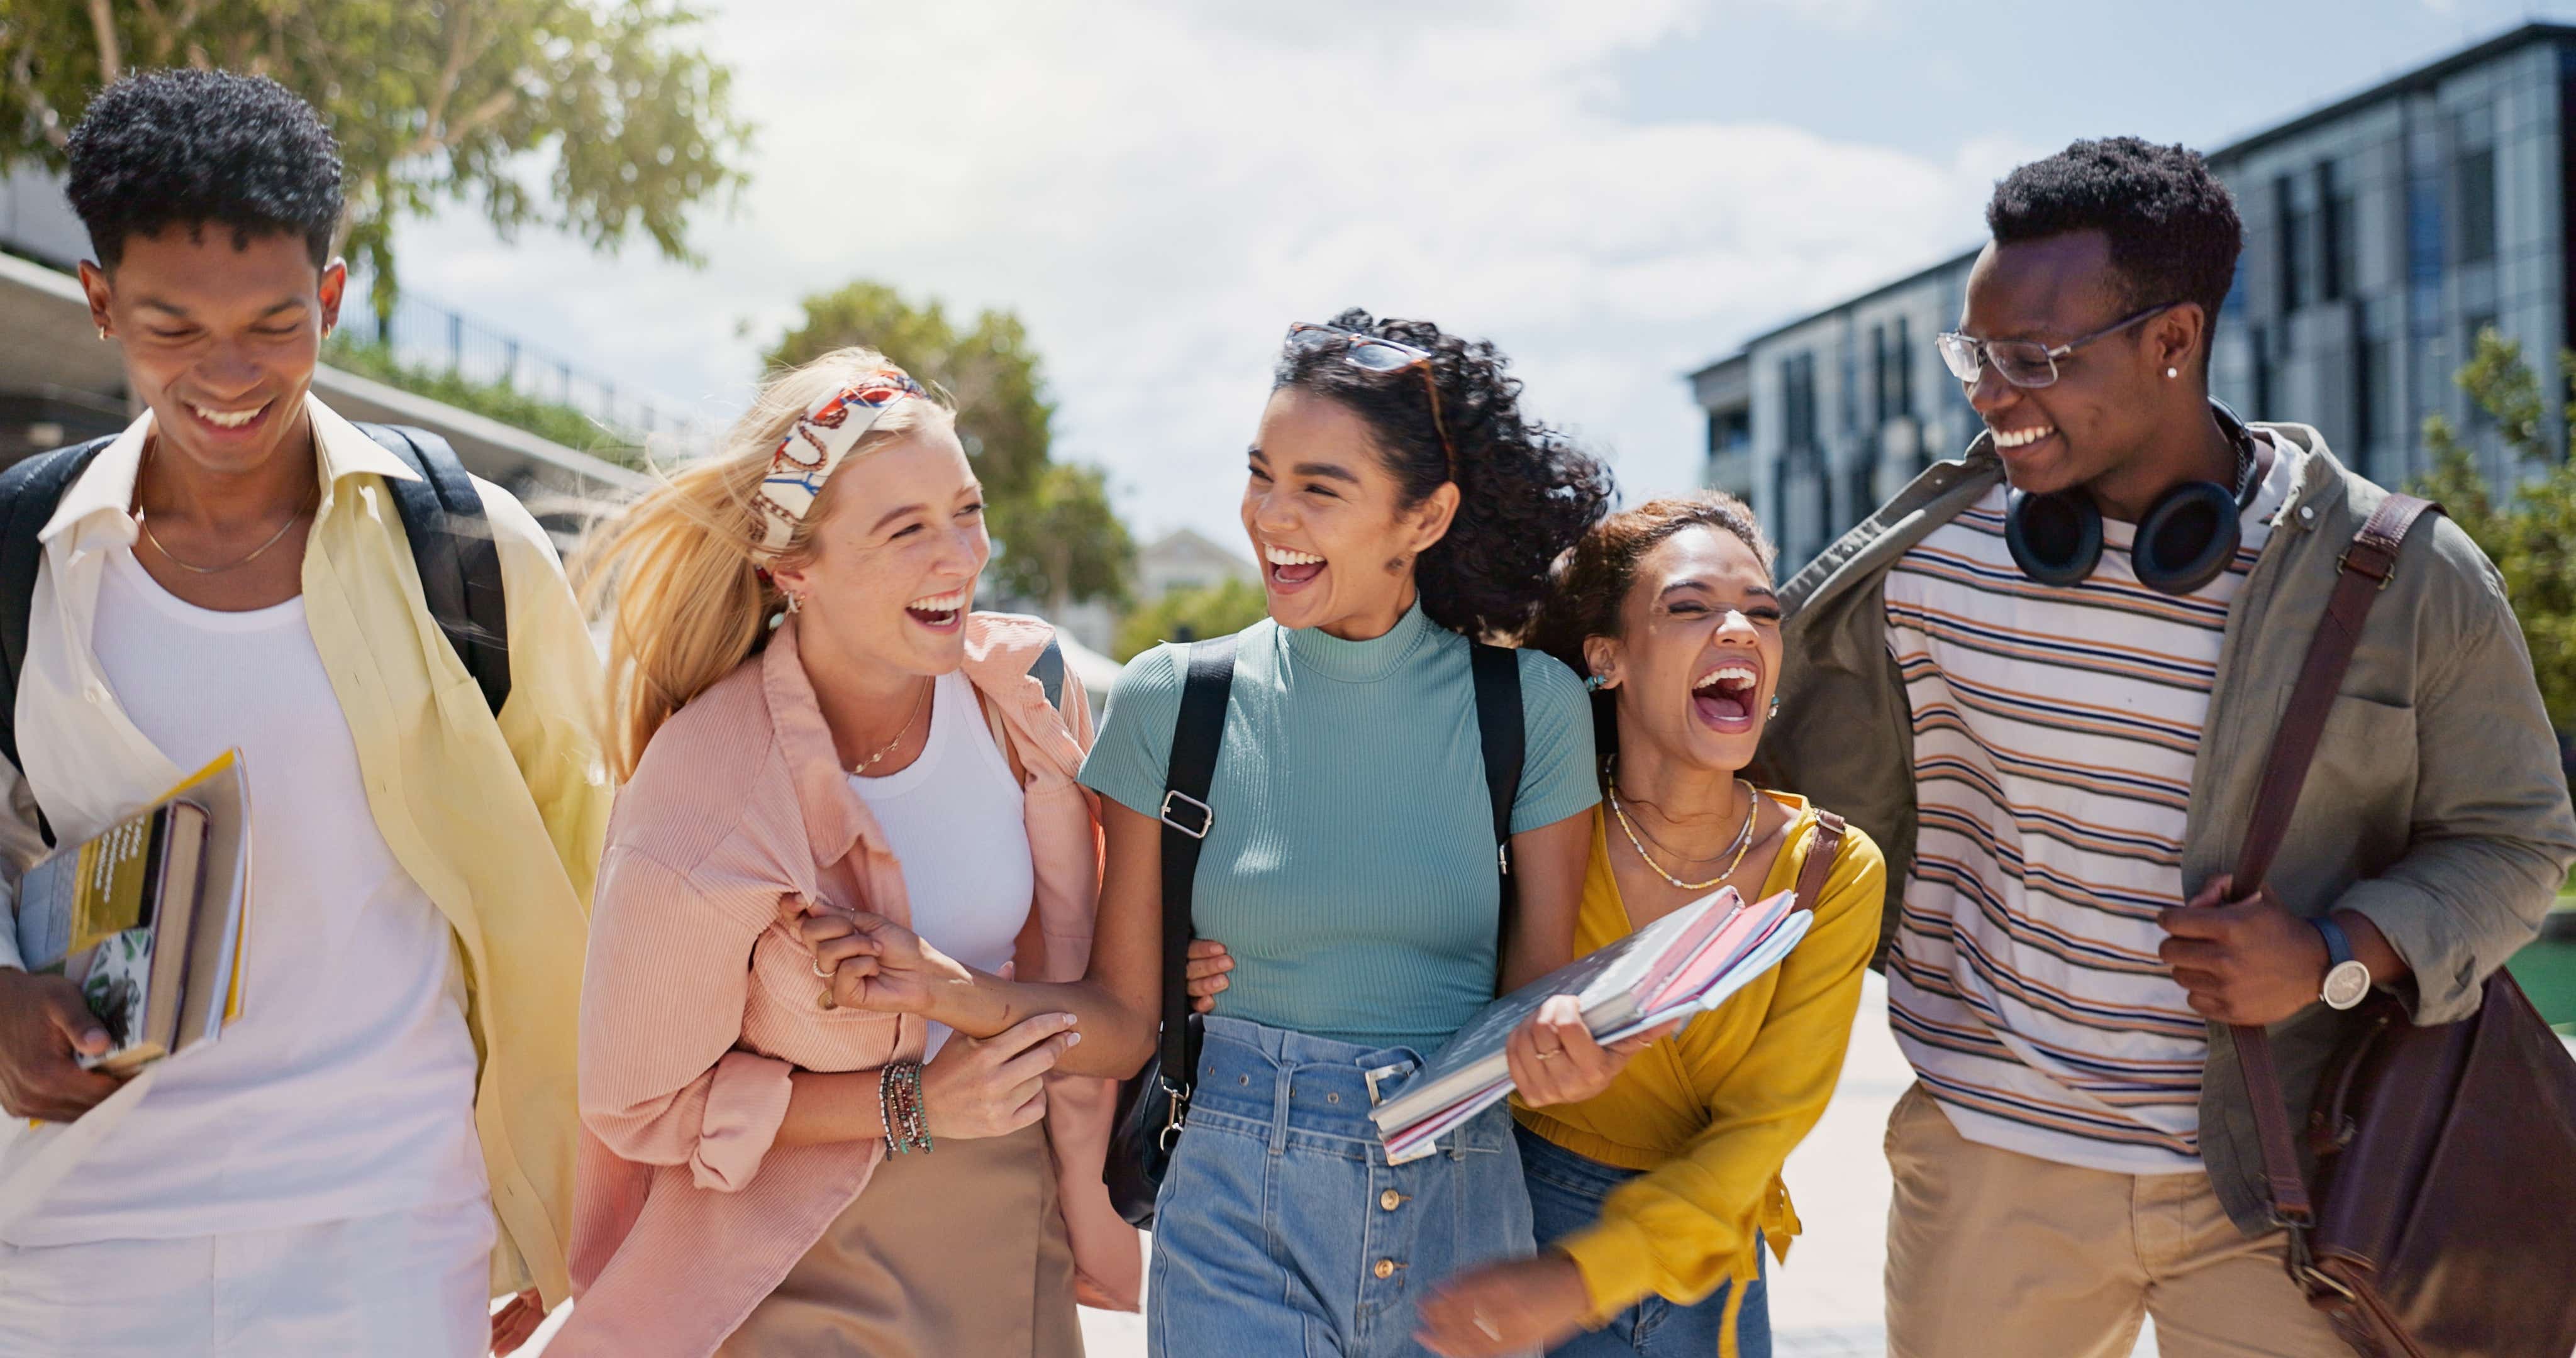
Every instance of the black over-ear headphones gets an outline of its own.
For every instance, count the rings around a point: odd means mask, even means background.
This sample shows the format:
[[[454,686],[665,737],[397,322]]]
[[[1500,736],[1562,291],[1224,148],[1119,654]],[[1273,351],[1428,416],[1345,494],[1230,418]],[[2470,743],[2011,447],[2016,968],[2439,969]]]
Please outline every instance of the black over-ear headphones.
[[[2223,571],[2239,547],[2242,515],[2259,486],[2254,438],[2241,420],[2221,402],[2211,400],[2212,414],[2237,449],[2237,486],[2233,489],[2209,481],[2191,481],[2171,488],[2156,499],[2138,525],[2131,549],[2131,562],[2139,582],[2168,595],[2186,595],[2203,586]],[[2090,576],[2100,560],[2104,541],[2100,511],[2088,494],[2079,488],[2035,496],[2012,490],[2007,497],[2005,540],[2015,562],[2027,577],[2041,584],[2063,587],[2079,584]]]

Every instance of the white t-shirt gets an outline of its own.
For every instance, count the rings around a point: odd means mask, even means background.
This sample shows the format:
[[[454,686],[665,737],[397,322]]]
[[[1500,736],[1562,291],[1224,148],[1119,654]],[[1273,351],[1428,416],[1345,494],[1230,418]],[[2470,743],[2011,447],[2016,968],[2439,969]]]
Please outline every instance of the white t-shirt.
[[[901,866],[916,933],[926,942],[969,966],[992,973],[1011,960],[1033,904],[1034,876],[1021,787],[995,741],[970,682],[960,671],[935,680],[930,729],[922,755],[900,771],[881,777],[852,777],[851,782],[880,824]],[[950,1030],[933,1022],[928,1031],[928,1054],[936,1054]]]
[[[20,1246],[249,1232],[472,1200],[489,1192],[473,1118],[478,1062],[464,1014],[464,977],[449,924],[394,857],[371,814],[356,752],[298,599],[248,613],[203,610],[175,598],[121,548],[107,562],[91,643],[116,698],[138,729],[181,769],[196,769],[233,746],[244,751],[253,840],[243,1013],[214,1043],[169,1059],[146,1097],[8,1238]]]

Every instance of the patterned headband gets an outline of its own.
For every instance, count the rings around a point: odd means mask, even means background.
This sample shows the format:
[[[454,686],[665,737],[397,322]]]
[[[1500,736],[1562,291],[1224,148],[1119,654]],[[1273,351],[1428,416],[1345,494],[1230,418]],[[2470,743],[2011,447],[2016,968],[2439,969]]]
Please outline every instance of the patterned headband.
[[[806,517],[824,485],[849,452],[892,404],[907,397],[928,399],[926,391],[908,375],[891,368],[868,372],[814,406],[795,423],[772,457],[769,469],[754,499],[762,518],[763,536],[756,550],[761,557],[774,559],[788,548],[797,525]]]

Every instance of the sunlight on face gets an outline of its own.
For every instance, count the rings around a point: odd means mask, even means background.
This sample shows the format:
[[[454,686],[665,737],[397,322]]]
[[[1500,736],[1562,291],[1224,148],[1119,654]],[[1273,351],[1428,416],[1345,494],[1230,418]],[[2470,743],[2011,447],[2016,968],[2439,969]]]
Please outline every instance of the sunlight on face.
[[[1781,611],[1765,565],[1750,546],[1724,529],[1704,525],[1682,529],[1644,555],[1620,609],[1620,636],[1591,638],[1586,650],[1596,673],[1615,674],[1620,746],[1625,750],[1650,745],[1675,762],[1716,770],[1737,770],[1750,762],[1765,723],[1781,660]]]
[[[1400,483],[1386,467],[1366,420],[1337,401],[1285,387],[1271,395],[1250,455],[1241,517],[1261,570],[1269,615],[1283,628],[1314,628],[1355,639],[1383,634],[1414,600],[1416,558],[1445,532],[1456,492],[1447,486],[1411,509],[1403,508]]]
[[[803,596],[799,634],[808,646],[827,647],[904,673],[936,676],[962,664],[965,614],[972,604],[977,577],[990,557],[982,491],[952,426],[943,418],[847,463],[834,473],[818,500],[809,559],[774,570],[781,587]]]
[[[286,447],[303,452],[307,418],[302,401],[311,383],[322,338],[335,320],[346,278],[340,263],[317,270],[303,237],[286,231],[241,237],[230,227],[210,223],[198,230],[175,226],[150,236],[129,237],[112,274],[84,264],[80,275],[95,318],[118,340],[135,393],[152,410],[158,446],[216,474],[240,473],[262,466]]]

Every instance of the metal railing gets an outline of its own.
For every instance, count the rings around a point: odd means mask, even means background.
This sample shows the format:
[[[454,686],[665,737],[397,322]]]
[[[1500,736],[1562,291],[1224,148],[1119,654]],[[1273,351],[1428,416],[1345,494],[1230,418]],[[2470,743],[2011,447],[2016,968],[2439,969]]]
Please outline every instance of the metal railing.
[[[583,368],[567,358],[417,294],[401,293],[390,313],[380,318],[368,303],[369,282],[353,274],[343,312],[345,334],[360,343],[375,343],[402,367],[443,373],[470,383],[507,387],[524,397],[564,407],[594,423],[619,443],[639,448],[694,450],[712,431],[701,422],[639,390]]]

